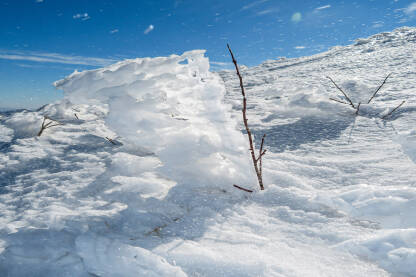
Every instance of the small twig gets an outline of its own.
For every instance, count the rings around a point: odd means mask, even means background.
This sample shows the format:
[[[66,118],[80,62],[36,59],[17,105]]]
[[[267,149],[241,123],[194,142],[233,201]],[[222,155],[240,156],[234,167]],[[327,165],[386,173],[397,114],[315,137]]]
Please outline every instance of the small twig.
[[[243,106],[242,110],[243,118],[244,125],[246,130],[249,142],[250,148],[251,157],[253,162],[253,164],[257,177],[259,185],[261,190],[264,190],[264,188],[261,171],[261,165],[259,170],[258,161],[255,155],[252,134],[249,128],[248,124],[248,120],[246,115],[247,105],[247,101],[242,77],[239,70],[237,62],[229,45],[227,43],[227,47],[229,51],[234,65],[239,79],[240,87],[243,98]]]
[[[358,115],[361,103],[360,101],[357,107],[356,112],[355,114]]]
[[[382,119],[384,119],[389,116],[404,104],[406,101],[402,101],[402,103],[396,107],[391,111],[387,114],[382,117]]]
[[[263,134],[262,140],[261,141],[261,145],[259,150],[259,154],[258,158],[260,163],[259,166],[260,174],[262,178],[262,156],[265,154],[266,150],[263,151],[264,140],[266,136],[266,134]]]
[[[77,119],[79,120],[79,118],[75,112],[74,115],[76,118]]]
[[[251,193],[253,192],[253,190],[247,189],[239,186],[235,184],[233,184],[234,187],[241,190]]]
[[[114,145],[116,145],[116,144],[113,139],[111,139],[107,137],[105,137],[108,141]]]
[[[354,109],[356,108],[352,101],[351,100],[345,92],[335,83],[331,77],[327,76],[328,80],[329,78],[330,80],[341,93],[342,93],[349,103],[349,105],[351,105]]]
[[[386,82],[389,77],[390,77],[392,73],[388,74],[387,76],[382,83],[373,94],[371,98],[368,100],[367,104],[369,104],[374,97],[375,97],[378,92],[383,86]]]
[[[329,98],[330,100],[338,102],[343,104],[350,105],[349,103],[343,101],[333,98]]]
[[[44,116],[40,131],[38,132],[37,136],[41,136],[44,130],[50,128],[61,125],[63,125],[63,124],[46,116]],[[45,123],[47,121],[45,120],[50,120],[49,122]]]

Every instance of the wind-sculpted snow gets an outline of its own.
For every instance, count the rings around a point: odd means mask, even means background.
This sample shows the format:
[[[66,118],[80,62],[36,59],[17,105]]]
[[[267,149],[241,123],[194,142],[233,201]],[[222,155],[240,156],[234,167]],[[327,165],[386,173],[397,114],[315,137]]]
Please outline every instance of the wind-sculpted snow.
[[[95,103],[108,105],[108,113],[105,123],[130,145],[136,145],[149,153],[154,153],[161,161],[159,171],[168,177],[181,183],[208,185],[222,185],[234,182],[245,183],[250,167],[245,157],[247,153],[244,138],[236,129],[227,112],[228,106],[222,102],[225,90],[218,76],[208,71],[209,67],[208,59],[203,56],[205,51],[192,51],[179,56],[174,55],[167,58],[139,59],[122,62],[103,69],[74,74],[63,80],[56,82],[57,87],[65,90],[65,97],[73,103]]]
[[[256,190],[256,185],[248,154],[248,144],[241,130],[241,94],[234,70],[212,73],[203,51],[193,51],[167,57],[128,60],[100,69],[75,73],[55,83],[65,91],[65,99],[35,111],[2,112],[0,119],[0,276],[314,276],[415,276],[416,196],[416,143],[414,136],[416,118],[415,51],[416,28],[402,28],[394,31],[359,40],[353,45],[335,48],[315,56],[266,62],[254,68],[241,67],[247,91],[249,124],[258,140],[265,131],[267,152],[263,162],[266,190],[249,193],[235,189],[233,183]],[[325,76],[330,76],[348,93],[354,103],[367,101],[390,71],[392,76],[371,103],[362,105],[359,116],[348,106],[328,99],[342,96]],[[45,130],[41,137],[36,136],[45,115],[63,124]],[[385,120],[381,118],[404,100],[405,104]]]

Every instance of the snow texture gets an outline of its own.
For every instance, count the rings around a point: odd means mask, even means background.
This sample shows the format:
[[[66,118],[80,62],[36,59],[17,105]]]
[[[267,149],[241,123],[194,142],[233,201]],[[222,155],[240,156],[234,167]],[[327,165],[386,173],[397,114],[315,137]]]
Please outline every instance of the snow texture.
[[[241,95],[235,71],[210,72],[208,60],[201,49],[167,57],[128,60],[100,69],[74,73],[54,84],[65,92],[65,99],[33,111],[2,112],[0,118],[0,276],[355,276],[416,276],[416,128],[415,66],[416,62],[416,29],[407,27],[358,40],[353,45],[333,48],[315,56],[265,62],[253,68],[241,67],[248,98],[248,119],[257,143],[265,132],[267,153],[263,160],[266,191],[258,191],[241,119]],[[365,102],[389,73],[393,74],[372,102],[361,106],[359,116],[348,106],[328,99],[343,97],[325,76],[330,76],[348,93],[354,103]],[[41,137],[36,136],[45,115],[63,124],[45,130]],[[404,100],[406,104],[385,119],[381,118]],[[255,190],[252,194],[233,188],[234,183]]]

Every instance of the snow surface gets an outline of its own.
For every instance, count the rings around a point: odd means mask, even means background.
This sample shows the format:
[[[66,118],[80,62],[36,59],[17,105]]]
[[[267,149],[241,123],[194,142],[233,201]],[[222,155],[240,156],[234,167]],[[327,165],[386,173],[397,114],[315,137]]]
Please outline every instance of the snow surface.
[[[265,191],[257,191],[256,178],[251,167],[241,119],[241,96],[235,71],[210,72],[208,60],[200,50],[167,57],[127,60],[101,69],[74,73],[54,84],[65,91],[65,99],[37,110],[2,113],[0,119],[0,276],[416,276],[416,90],[414,66],[416,62],[416,28],[402,28],[357,41],[353,45],[335,48],[315,56],[266,62],[256,67],[242,69],[248,96],[248,119],[257,140],[266,132],[267,153],[264,159]],[[368,99],[389,72],[393,74],[374,100],[369,105],[362,105],[359,116],[348,106],[328,100],[340,94],[325,76],[330,76],[358,103]],[[45,130],[41,137],[35,137],[45,115],[64,124]],[[380,119],[403,100],[407,103],[385,120]],[[252,195],[233,188],[232,183],[256,190]]]

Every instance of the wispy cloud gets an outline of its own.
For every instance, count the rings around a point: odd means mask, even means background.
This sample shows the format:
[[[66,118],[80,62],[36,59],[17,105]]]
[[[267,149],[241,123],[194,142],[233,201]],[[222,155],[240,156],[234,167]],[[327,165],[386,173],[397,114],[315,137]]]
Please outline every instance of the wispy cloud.
[[[266,2],[270,0],[259,0],[254,2],[253,2],[242,7],[241,10],[246,10],[254,7],[261,4]]]
[[[79,19],[83,21],[90,19],[90,15],[89,17],[88,13],[84,13],[82,14],[78,13],[78,14],[73,15],[73,19]]]
[[[113,59],[90,57],[76,56],[66,55],[55,53],[43,53],[27,51],[14,51],[0,50],[0,59],[7,60],[22,61],[26,61],[42,63],[46,63],[69,64],[77,65],[100,66],[105,66],[117,62],[118,60]]]
[[[411,3],[408,7],[407,6],[404,10],[405,13],[410,16],[415,15],[416,11],[416,2]]]
[[[330,5],[326,5],[319,7],[315,8],[316,12],[317,11],[329,8],[332,6]]]
[[[307,48],[304,46],[295,46],[294,48],[297,50],[301,50]]]
[[[384,26],[384,22],[382,21],[376,21],[374,22],[373,23],[372,28],[379,28]]]
[[[210,61],[210,65],[211,69],[215,70],[216,71],[218,70],[231,69],[233,65],[231,62],[222,62]]]
[[[114,34],[120,31],[117,29],[113,29],[115,30],[110,30],[109,34],[110,32],[110,34]]]
[[[144,34],[147,34],[154,30],[154,26],[153,25],[150,25],[144,30]]]
[[[210,61],[210,64],[218,66],[228,66],[233,64],[230,62],[222,62]]]
[[[269,9],[263,10],[256,13],[256,15],[260,16],[272,13],[277,12],[280,10],[276,8],[271,8]]]

